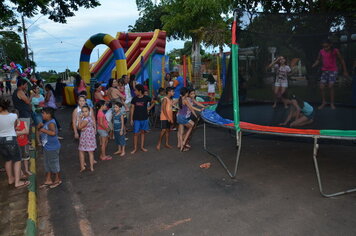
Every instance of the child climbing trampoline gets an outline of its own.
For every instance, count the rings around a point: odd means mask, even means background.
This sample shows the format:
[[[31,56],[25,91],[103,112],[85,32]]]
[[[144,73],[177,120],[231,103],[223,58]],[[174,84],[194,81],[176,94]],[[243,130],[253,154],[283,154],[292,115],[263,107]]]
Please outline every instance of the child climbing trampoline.
[[[287,125],[291,120],[292,122],[288,125],[291,127],[298,127],[310,124],[314,121],[314,108],[307,102],[303,101],[299,99],[294,95],[291,95],[289,99],[286,98],[286,96],[282,96],[286,104],[291,106],[290,107],[289,113],[285,122],[279,124],[284,126]]]

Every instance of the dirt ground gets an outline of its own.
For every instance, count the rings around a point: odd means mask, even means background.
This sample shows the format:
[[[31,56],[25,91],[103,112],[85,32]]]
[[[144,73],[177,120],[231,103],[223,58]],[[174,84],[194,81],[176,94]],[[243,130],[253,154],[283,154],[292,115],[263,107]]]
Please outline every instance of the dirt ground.
[[[78,143],[73,140],[69,126],[70,108],[57,113],[63,127],[62,136],[61,164],[64,183],[56,189],[47,190],[46,199],[41,199],[40,204],[49,204],[49,221],[55,235],[215,235],[356,235],[356,193],[328,199],[321,196],[319,192],[312,158],[313,142],[308,139],[280,137],[247,134],[243,136],[243,144],[238,174],[236,179],[230,179],[224,170],[215,159],[203,150],[203,126],[198,127],[192,139],[192,149],[188,152],[180,153],[177,149],[156,151],[155,146],[158,136],[158,129],[154,129],[146,136],[148,153],[127,154],[124,158],[116,156],[110,161],[98,161],[94,173],[87,172],[79,173],[79,165],[77,149]],[[321,141],[319,157],[321,172],[326,192],[342,190],[356,185],[356,145],[351,142],[329,141]],[[208,128],[208,147],[215,152],[219,152],[231,168],[235,156],[234,139],[227,130]],[[208,169],[200,169],[198,165],[209,161],[213,165]],[[116,150],[112,140],[107,150],[111,154]],[[128,150],[132,150],[132,135],[128,134]],[[171,132],[171,143],[176,145],[176,132]],[[44,178],[40,176],[39,183]]]

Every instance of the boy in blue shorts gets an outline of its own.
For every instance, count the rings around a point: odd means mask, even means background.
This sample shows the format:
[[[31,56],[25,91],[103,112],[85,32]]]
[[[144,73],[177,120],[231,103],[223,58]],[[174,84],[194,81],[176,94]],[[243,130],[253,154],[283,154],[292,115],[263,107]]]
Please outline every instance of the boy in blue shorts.
[[[154,103],[149,96],[145,96],[144,93],[144,86],[140,84],[139,84],[135,86],[135,91],[134,89],[135,96],[132,100],[131,102],[130,117],[130,122],[133,127],[134,137],[134,148],[131,154],[133,154],[137,152],[138,140],[138,136],[141,135],[141,150],[147,153],[147,149],[144,148],[145,132],[149,130],[148,116],[148,112],[151,110],[154,105]],[[148,108],[148,103],[152,103],[151,104]]]

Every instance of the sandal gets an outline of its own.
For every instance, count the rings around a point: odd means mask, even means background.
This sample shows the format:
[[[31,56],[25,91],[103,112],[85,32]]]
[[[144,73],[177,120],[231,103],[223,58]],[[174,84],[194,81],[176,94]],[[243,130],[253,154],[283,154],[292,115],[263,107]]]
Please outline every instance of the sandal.
[[[26,187],[30,185],[30,182],[28,181],[24,181],[22,185],[16,186],[15,187],[16,189],[20,189]]]
[[[103,158],[101,158],[102,161],[111,160],[112,160],[112,157],[110,156],[106,156]]]
[[[54,183],[49,184],[45,183],[41,185],[40,184],[39,189],[43,189],[48,187]]]
[[[182,152],[186,152],[190,150],[189,148],[185,146],[185,147],[180,150]]]
[[[61,181],[54,183],[48,187],[52,189],[57,187],[62,184],[62,181]]]

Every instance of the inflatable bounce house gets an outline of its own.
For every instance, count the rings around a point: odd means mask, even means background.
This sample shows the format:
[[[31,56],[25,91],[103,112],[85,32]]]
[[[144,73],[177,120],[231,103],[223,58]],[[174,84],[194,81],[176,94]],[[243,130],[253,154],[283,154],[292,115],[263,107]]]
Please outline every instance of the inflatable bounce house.
[[[151,97],[163,84],[164,76],[166,71],[168,71],[168,56],[165,57],[166,31],[156,30],[154,32],[138,33],[117,33],[115,38],[107,34],[100,33],[92,36],[83,46],[80,57],[80,65],[79,72],[81,76],[87,84],[93,86],[96,82],[100,82],[104,87],[110,78],[120,78],[124,75],[136,75],[136,79],[138,83],[143,83],[148,79],[150,83],[150,91]],[[109,47],[91,67],[90,63],[90,56],[93,49],[100,44],[104,44]],[[75,105],[74,90],[74,86],[67,86],[65,89],[65,100],[67,105]],[[90,86],[87,87],[88,94],[90,94]]]

